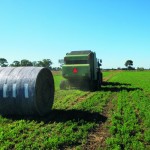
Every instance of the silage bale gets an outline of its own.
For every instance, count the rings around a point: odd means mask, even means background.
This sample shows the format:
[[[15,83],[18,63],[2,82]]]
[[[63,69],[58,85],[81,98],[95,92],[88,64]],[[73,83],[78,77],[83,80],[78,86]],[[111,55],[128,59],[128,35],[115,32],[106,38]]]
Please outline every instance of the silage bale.
[[[48,68],[38,67],[0,67],[0,114],[5,115],[44,115],[50,112],[53,104],[54,98],[54,80],[51,72]]]

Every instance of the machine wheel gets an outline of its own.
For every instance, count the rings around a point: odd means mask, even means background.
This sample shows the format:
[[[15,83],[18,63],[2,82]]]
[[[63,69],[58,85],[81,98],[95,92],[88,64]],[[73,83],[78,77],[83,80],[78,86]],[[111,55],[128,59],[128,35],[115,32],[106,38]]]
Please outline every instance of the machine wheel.
[[[100,89],[102,85],[103,80],[102,82],[103,79],[102,72],[98,72],[97,75],[97,84],[96,82],[97,86],[97,90],[101,90]]]
[[[93,92],[97,90],[97,85],[95,80],[91,80],[93,81],[90,81],[90,86],[89,84],[90,87],[89,88],[91,92]]]
[[[97,80],[97,90],[100,90],[101,86],[101,81],[99,80]]]
[[[100,76],[100,82],[102,86],[103,83],[103,75],[101,71]]]

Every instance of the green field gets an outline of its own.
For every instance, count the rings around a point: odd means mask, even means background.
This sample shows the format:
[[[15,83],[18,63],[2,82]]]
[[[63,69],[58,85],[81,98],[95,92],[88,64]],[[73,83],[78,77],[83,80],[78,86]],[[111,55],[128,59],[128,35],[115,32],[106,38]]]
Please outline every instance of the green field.
[[[128,149],[137,150],[150,150],[150,72],[146,71],[137,72],[135,71],[112,71],[110,72],[103,72],[105,81],[100,91],[94,92],[75,90],[59,90],[59,85],[62,78],[61,74],[54,74],[55,86],[55,98],[53,108],[50,114],[44,117],[4,117],[0,116],[0,149],[65,149],[106,149],[123,150],[121,149],[130,150]]]

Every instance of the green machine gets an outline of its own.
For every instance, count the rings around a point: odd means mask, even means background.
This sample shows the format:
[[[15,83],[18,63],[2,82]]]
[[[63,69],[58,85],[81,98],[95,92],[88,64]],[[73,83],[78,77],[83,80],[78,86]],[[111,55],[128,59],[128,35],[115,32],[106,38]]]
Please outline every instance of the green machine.
[[[99,90],[102,84],[102,73],[100,68],[102,61],[96,58],[96,53],[91,51],[92,50],[86,50],[82,51],[71,51],[69,54],[68,52],[64,58],[64,64],[62,67],[62,76],[67,80],[63,80],[60,85],[60,89],[66,89],[74,87],[81,89],[83,89],[93,91]]]

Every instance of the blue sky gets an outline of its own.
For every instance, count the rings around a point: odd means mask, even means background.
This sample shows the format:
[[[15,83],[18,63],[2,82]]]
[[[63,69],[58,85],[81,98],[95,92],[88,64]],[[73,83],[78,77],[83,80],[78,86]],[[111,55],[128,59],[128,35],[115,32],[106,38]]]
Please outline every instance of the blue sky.
[[[150,1],[148,0],[0,0],[0,58],[6,58],[10,64],[15,60],[27,59],[32,61],[36,61],[44,59],[51,59],[54,67],[59,65],[57,60],[63,58],[66,53],[72,50],[91,50],[96,52],[98,58],[103,59],[103,68],[111,68],[124,67],[125,61],[129,59],[133,60],[134,67],[141,67],[150,68]]]

